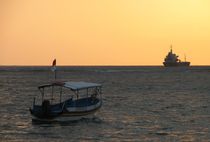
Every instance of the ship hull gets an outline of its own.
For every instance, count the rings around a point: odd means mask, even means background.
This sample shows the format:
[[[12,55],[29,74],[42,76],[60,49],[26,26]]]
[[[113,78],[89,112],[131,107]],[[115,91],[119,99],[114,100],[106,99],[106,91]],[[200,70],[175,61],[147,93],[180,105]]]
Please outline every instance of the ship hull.
[[[163,62],[163,65],[166,67],[189,67],[190,66],[190,62],[178,62],[174,63],[170,62],[171,63],[167,62]]]

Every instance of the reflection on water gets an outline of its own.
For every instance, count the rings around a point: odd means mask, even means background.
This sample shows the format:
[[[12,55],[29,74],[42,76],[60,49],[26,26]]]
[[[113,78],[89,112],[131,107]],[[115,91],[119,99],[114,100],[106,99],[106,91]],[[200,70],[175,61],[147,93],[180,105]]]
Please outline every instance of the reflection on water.
[[[96,82],[103,84],[103,94],[104,92],[103,106],[93,119],[83,119],[79,121],[69,122],[58,122],[48,123],[32,122],[29,111],[28,111],[33,101],[33,97],[39,93],[36,87],[53,79],[53,75],[48,67],[0,67],[0,141],[52,141],[144,141],[209,141],[210,137],[210,67],[171,68],[153,67],[58,67],[59,78],[63,80]]]
[[[101,120],[101,119],[97,117],[92,117],[94,118],[83,118],[79,120],[67,121],[50,121],[52,122],[47,121],[49,122],[45,121],[46,122],[37,120],[32,120],[32,124],[35,125],[42,127],[50,127],[65,126],[74,126],[78,124],[79,123],[97,123],[99,124],[103,122],[103,120]]]

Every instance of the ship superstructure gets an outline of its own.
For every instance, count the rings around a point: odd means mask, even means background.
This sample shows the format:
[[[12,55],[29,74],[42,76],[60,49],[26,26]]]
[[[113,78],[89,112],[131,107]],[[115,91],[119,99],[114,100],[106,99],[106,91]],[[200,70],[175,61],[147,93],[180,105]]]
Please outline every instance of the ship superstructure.
[[[185,61],[181,61],[178,57],[180,56],[177,56],[174,52],[173,54],[172,45],[170,51],[168,54],[165,58],[163,64],[165,67],[169,67],[180,66],[190,66],[190,62],[186,61],[186,55],[185,57]]]

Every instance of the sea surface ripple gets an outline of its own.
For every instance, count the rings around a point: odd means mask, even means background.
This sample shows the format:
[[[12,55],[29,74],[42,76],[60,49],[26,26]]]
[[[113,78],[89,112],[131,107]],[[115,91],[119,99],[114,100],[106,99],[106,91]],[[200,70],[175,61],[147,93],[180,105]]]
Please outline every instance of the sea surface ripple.
[[[12,67],[2,66],[0,69],[0,141],[9,142],[44,142],[48,141],[52,142],[65,141],[109,141],[113,142],[124,141],[160,142],[164,141],[168,142],[183,141],[197,142],[202,141],[210,141],[210,67],[169,68],[159,67],[101,67],[58,67],[58,78],[62,80],[75,81],[81,81],[94,82],[103,84],[103,106],[93,119],[84,119],[79,121],[71,122],[41,123],[32,123],[29,111],[33,101],[33,97],[40,93],[37,88],[40,84],[46,83],[53,80],[53,74],[50,70],[50,67]]]

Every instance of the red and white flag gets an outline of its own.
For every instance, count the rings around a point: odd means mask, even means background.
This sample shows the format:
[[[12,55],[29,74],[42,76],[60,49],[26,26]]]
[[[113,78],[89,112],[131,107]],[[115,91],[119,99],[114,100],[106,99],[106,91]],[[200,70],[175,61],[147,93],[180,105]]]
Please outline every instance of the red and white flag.
[[[56,71],[56,59],[54,59],[52,64],[52,68],[51,69],[53,72]]]

